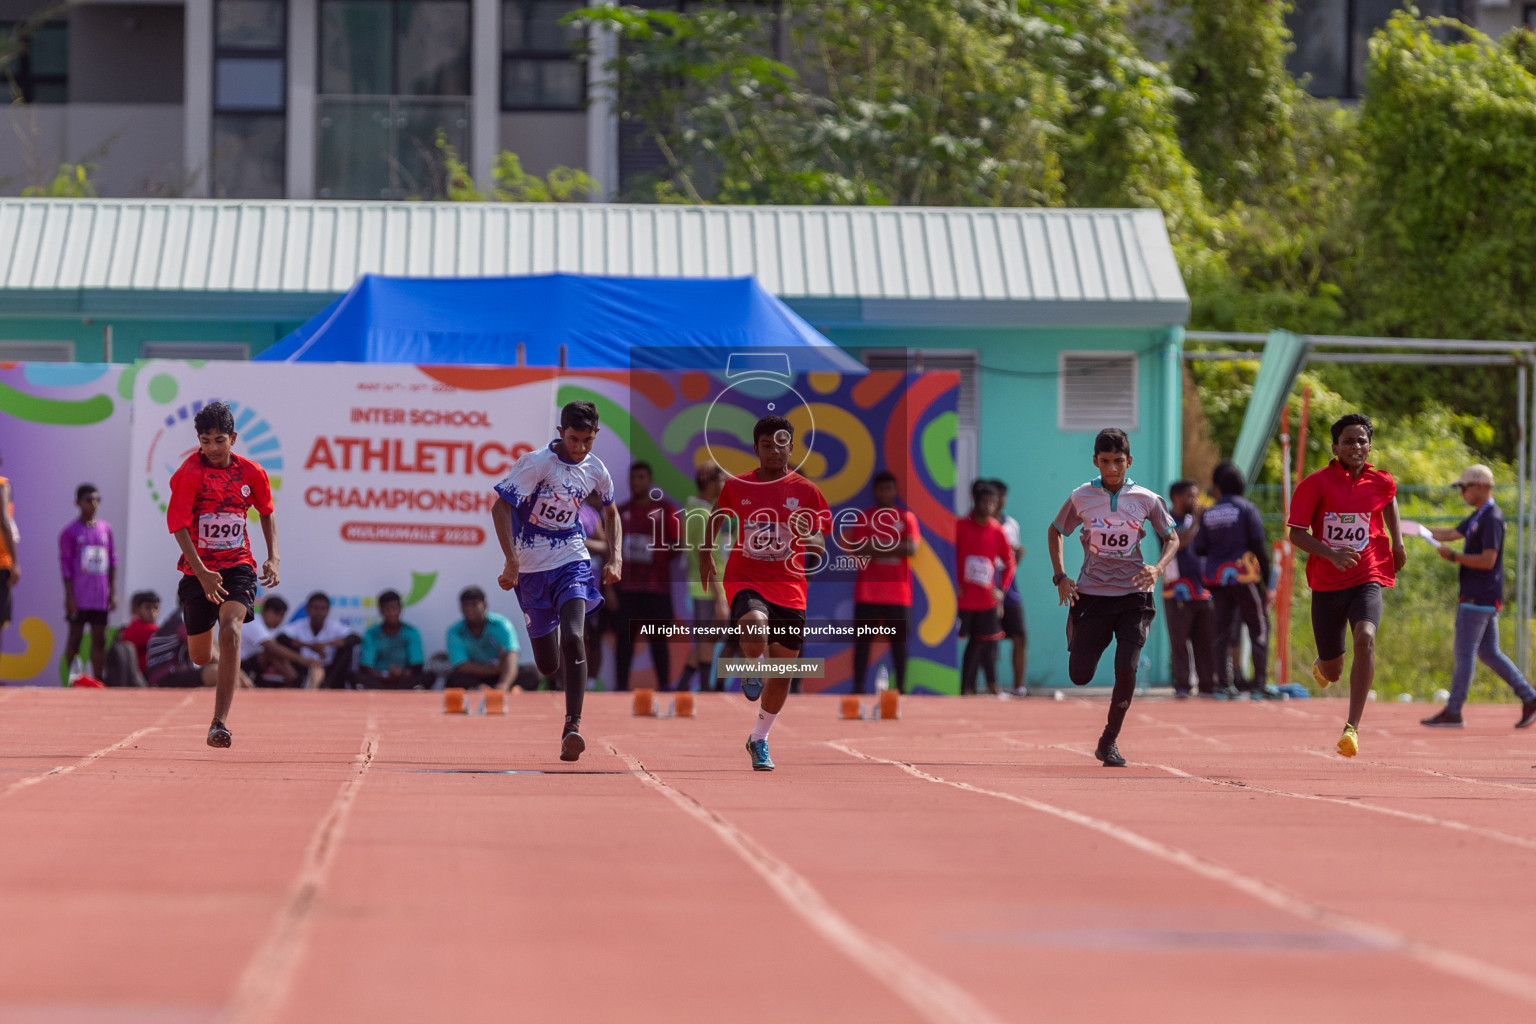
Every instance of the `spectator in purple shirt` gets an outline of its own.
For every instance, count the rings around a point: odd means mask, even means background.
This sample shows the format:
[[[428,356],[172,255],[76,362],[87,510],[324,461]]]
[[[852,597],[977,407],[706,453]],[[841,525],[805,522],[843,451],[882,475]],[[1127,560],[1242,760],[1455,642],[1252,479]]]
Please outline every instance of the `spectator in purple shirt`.
[[[1253,660],[1251,695],[1257,700],[1265,695],[1269,635],[1268,610],[1269,549],[1261,514],[1255,505],[1242,496],[1247,488],[1242,471],[1230,461],[1220,462],[1213,471],[1214,504],[1202,514],[1201,527],[1194,540],[1194,552],[1203,558],[1204,581],[1212,596],[1215,679],[1217,693],[1235,698],[1237,691],[1232,685],[1235,662],[1229,650],[1236,620],[1240,619],[1248,630]]]
[[[101,499],[97,487],[87,483],[77,487],[76,504],[80,515],[60,533],[60,558],[65,597],[65,609],[69,630],[62,657],[69,663],[78,655],[85,626],[91,626],[91,660],[93,677],[100,679],[104,676],[107,651],[106,630],[108,614],[116,608],[116,563],[114,539],[110,525],[97,517]]]

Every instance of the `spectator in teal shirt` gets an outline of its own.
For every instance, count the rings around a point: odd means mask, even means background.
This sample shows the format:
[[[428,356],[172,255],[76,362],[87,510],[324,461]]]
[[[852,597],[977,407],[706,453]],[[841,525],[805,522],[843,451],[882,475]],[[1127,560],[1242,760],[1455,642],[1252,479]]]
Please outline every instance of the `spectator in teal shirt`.
[[[447,652],[452,671],[446,683],[448,687],[474,688],[484,686],[506,691],[516,674],[518,643],[513,626],[505,616],[487,612],[484,590],[472,585],[460,593],[460,602],[463,620],[450,628],[447,634]]]
[[[432,675],[424,671],[424,659],[421,635],[415,627],[401,621],[402,603],[400,595],[395,590],[386,590],[378,596],[377,605],[381,620],[366,631],[361,642],[358,671],[354,677],[354,684],[360,688],[399,689],[430,689],[434,682]]]

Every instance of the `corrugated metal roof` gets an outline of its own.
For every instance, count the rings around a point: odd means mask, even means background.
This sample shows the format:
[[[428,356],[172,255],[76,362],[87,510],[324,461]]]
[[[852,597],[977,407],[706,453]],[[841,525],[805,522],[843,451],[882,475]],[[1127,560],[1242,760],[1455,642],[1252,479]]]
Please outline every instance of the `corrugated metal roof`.
[[[6,292],[115,290],[242,293],[340,293],[365,272],[404,276],[494,276],[563,272],[631,276],[716,277],[755,275],[769,291],[787,299],[858,300],[863,321],[1015,322],[1044,305],[1116,322],[1183,323],[1189,303],[1160,212],[1153,210],[1104,210],[821,207],[718,207],[588,204],[502,204],[0,199],[0,309]]]

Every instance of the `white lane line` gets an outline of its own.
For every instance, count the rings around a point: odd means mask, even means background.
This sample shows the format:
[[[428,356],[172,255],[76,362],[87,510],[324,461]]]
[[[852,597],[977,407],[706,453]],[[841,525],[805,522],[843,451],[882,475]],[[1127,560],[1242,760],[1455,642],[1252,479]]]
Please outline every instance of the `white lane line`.
[[[1221,779],[1190,773],[1176,767],[1152,762],[1132,761],[1133,765],[1151,767],[1175,776],[1244,791],[1337,805],[1480,836],[1528,850],[1536,850],[1536,839],[1434,816],[1361,801],[1280,790],[1245,782]],[[1091,751],[1065,746],[1061,748],[1091,759],[1095,756]]]
[[[608,743],[609,750],[623,760],[635,777],[664,796],[673,804],[711,830],[775,891],[785,904],[823,938],[892,991],[925,1019],[936,1024],[1001,1024],[998,1019],[965,990],[899,950],[867,934],[836,911],[805,877],[777,858],[729,820],[667,784],[635,758]]]
[[[354,758],[352,770],[342,783],[311,839],[296,883],[269,936],[244,971],[223,1020],[231,1024],[256,1024],[276,1019],[288,995],[297,966],[308,939],[309,927],[320,893],[357,794],[378,751],[379,739],[375,719],[370,711],[362,747]]]
[[[1025,796],[983,788],[929,774],[907,763],[873,756],[841,744],[828,744],[850,756],[897,767],[918,779],[1010,802],[1084,827],[1141,851],[1237,890],[1271,906],[1306,920],[1317,922],[1381,948],[1395,952],[1444,973],[1536,1005],[1536,977],[1499,967],[1460,953],[1425,943],[1384,926],[1311,902],[1276,885],[1236,871],[1105,820]]]
[[[1461,776],[1421,767],[1374,760],[1369,760],[1364,762],[1375,766],[1416,772],[1469,784],[1509,789],[1530,794],[1536,791],[1536,785],[1525,785],[1472,778]],[[1305,748],[1297,748],[1300,752],[1332,761],[1337,759],[1333,755]]]
[[[1172,729],[1187,737],[1208,743],[1220,749],[1231,749],[1229,744],[1208,735],[1196,732],[1181,724],[1162,721],[1144,713],[1138,713],[1138,717],[1147,722],[1159,726]]]
[[[153,732],[158,731],[167,719],[190,703],[194,695],[190,693],[186,698],[167,711],[150,726],[134,731],[115,743],[92,753],[69,765],[58,766],[46,772],[20,779],[0,791],[0,798],[51,779],[75,772]]]

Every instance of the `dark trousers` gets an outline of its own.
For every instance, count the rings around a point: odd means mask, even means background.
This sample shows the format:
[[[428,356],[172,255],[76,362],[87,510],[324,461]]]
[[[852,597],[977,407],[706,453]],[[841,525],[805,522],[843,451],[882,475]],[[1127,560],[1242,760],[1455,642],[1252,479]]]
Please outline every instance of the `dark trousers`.
[[[1137,594],[1110,596],[1080,594],[1069,612],[1067,630],[1069,657],[1069,676],[1074,685],[1088,685],[1096,672],[1100,658],[1111,642],[1115,642],[1114,682],[1103,740],[1117,740],[1134,695],[1139,661],[1156,610],[1151,593]]]
[[[393,677],[363,665],[352,674],[352,682],[355,689],[393,689],[397,690],[432,689],[436,681],[432,674],[421,670],[408,670],[402,675]]]
[[[854,608],[854,618],[857,623],[862,624],[894,626],[904,631],[902,639],[890,641],[890,647],[895,687],[901,694],[906,692],[907,645],[904,632],[910,622],[910,606],[856,602]],[[867,676],[871,639],[859,638],[854,641],[853,654],[854,692],[860,695],[867,692]]]
[[[1210,648],[1213,653],[1218,688],[1226,689],[1231,686],[1235,667],[1230,650],[1236,621],[1240,619],[1247,628],[1253,661],[1253,674],[1245,689],[1262,691],[1266,685],[1269,626],[1264,592],[1257,583],[1212,586],[1213,621],[1213,636]]]
[[[675,618],[670,594],[620,591],[615,618],[615,689],[621,691],[629,690],[628,683],[635,645],[631,632],[631,621],[638,620],[672,623]],[[661,690],[671,689],[669,640],[651,639],[649,645],[656,676],[656,688]]]
[[[1165,599],[1164,607],[1171,646],[1171,664],[1173,683],[1176,690],[1187,693],[1190,689],[1191,649],[1199,693],[1210,694],[1215,690],[1215,658],[1213,642],[1213,604],[1211,600]]]

